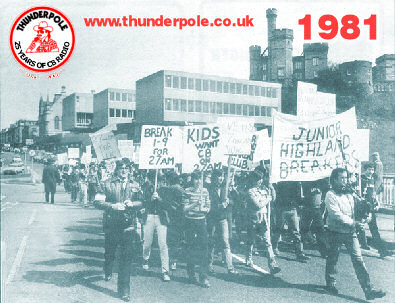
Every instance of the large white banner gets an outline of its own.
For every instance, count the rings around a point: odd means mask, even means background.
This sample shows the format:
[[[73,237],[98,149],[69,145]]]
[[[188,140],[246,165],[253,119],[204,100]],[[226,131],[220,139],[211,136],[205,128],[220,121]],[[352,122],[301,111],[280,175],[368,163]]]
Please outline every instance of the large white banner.
[[[100,162],[103,160],[116,158],[120,158],[121,156],[118,148],[116,139],[113,132],[112,131],[104,132],[99,131],[98,133],[90,134],[90,137],[97,156],[98,161]]]
[[[298,81],[297,94],[297,115],[299,119],[306,120],[316,119],[321,118],[325,118],[336,114],[336,95],[317,91],[317,85],[309,83]]]
[[[355,134],[357,130],[355,107],[341,114],[323,119],[306,121],[300,120],[296,116],[287,115],[276,112],[273,113],[273,142],[271,168],[271,182],[288,181],[311,181],[330,176],[332,170],[337,167],[345,167],[352,172],[358,172],[360,167],[360,162],[357,158]]]
[[[196,125],[194,126],[184,127],[183,144],[183,154],[182,169],[183,173],[189,173],[198,170],[204,170],[220,169],[224,165],[226,165],[227,161],[223,151],[220,147],[220,142],[223,138],[218,125]]]
[[[139,169],[146,169],[174,168],[176,163],[181,163],[182,145],[182,132],[180,127],[172,126],[166,126],[146,125],[142,127],[141,136],[141,143],[139,157]]]

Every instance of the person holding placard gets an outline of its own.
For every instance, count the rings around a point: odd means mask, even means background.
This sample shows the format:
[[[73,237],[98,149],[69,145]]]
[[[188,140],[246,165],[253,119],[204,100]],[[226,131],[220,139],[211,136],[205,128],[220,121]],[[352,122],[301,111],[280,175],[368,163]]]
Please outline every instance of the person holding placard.
[[[186,189],[186,196],[184,200],[185,230],[185,234],[187,246],[187,271],[189,279],[191,283],[197,283],[195,272],[195,265],[200,265],[200,282],[203,287],[209,288],[210,284],[207,277],[208,271],[208,241],[206,217],[207,214],[210,210],[210,202],[208,190],[202,186],[202,175],[195,171],[191,176],[192,187]]]

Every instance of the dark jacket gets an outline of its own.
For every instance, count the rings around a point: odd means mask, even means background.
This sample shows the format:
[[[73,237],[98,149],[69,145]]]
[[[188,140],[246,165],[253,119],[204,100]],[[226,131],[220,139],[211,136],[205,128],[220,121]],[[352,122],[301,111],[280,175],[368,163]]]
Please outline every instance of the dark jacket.
[[[60,183],[60,175],[58,170],[55,166],[50,164],[50,165],[45,166],[42,177],[42,183],[44,183],[45,188],[45,192],[56,192],[56,183]]]
[[[292,181],[283,181],[285,182],[281,182],[277,183],[276,191],[277,195],[276,204],[276,208],[285,209],[291,209],[295,208],[301,204],[301,184],[300,182]]]
[[[169,211],[171,211],[171,206],[166,198],[163,197],[164,191],[162,188],[156,189],[159,195],[159,199],[151,199],[154,192],[154,186],[151,182],[147,181],[143,187],[144,197],[143,202],[143,206],[145,209],[143,216],[143,222],[145,225],[148,214],[159,215],[160,221],[162,225],[169,225],[170,221]]]
[[[211,204],[211,208],[207,218],[209,219],[218,220],[223,220],[227,218],[227,214],[232,211],[231,210],[231,206],[229,203],[226,208],[224,208],[222,203],[225,202],[225,188],[226,187],[222,186],[219,187],[213,184],[208,184],[207,191],[208,189]],[[228,194],[228,198],[230,199],[230,194]]]
[[[165,186],[158,189],[158,193],[161,198],[165,204],[166,209],[167,209],[171,224],[172,223],[177,224],[181,224],[183,220],[184,216],[183,211],[183,202],[186,196],[185,189],[181,187],[181,186],[177,184],[170,186]]]
[[[99,189],[99,193],[105,194],[105,202],[101,201],[95,200],[95,205],[96,207],[105,211],[103,215],[103,224],[104,232],[115,231],[119,231],[125,229],[137,229],[137,212],[142,208],[142,194],[140,188],[137,183],[126,182],[125,188],[123,188],[123,183],[120,179],[114,178],[102,183]],[[131,200],[135,205],[133,208],[129,207],[122,211],[112,209],[112,204],[118,203],[122,203],[126,200]]]
[[[303,193],[304,198],[303,199],[303,203],[304,207],[309,208],[320,208],[325,198],[325,194],[329,189],[329,185],[326,179],[320,179],[322,180],[304,182],[302,183]]]

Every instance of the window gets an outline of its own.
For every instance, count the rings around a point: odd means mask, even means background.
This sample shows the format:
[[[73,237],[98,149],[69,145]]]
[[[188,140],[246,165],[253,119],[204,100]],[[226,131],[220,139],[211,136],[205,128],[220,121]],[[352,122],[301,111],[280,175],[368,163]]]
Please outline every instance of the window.
[[[254,116],[254,106],[253,105],[249,105],[248,108],[248,115],[250,116]]]
[[[279,67],[277,71],[278,73],[278,78],[284,78],[285,74],[285,70],[282,66],[280,69]]]
[[[243,108],[243,115],[246,116],[247,116],[248,112],[248,105],[245,105],[244,103]]]
[[[177,76],[173,76],[173,88],[179,88],[179,77]]]
[[[110,92],[110,100],[115,100],[115,96],[114,92]]]
[[[133,111],[132,110],[128,110],[128,114],[127,112],[128,116],[128,118],[133,118]]]
[[[235,94],[235,88],[236,84],[234,83],[230,83],[230,93]]]
[[[183,112],[187,112],[187,104],[185,99],[182,99],[180,100],[181,104],[181,111]]]
[[[196,100],[195,103],[195,112],[202,112],[202,101]]]
[[[177,111],[181,110],[179,108],[179,100],[177,99],[173,99],[172,102],[172,107],[173,111]]]
[[[126,93],[122,93],[122,101],[127,101],[127,94]]]
[[[169,87],[170,88],[172,83],[172,79],[170,75],[166,75],[165,80],[165,87]]]
[[[219,102],[218,101],[216,108],[217,106],[217,110],[216,113],[218,114],[222,114],[223,113],[222,106],[223,108],[223,104]]]
[[[223,88],[223,92],[225,93],[229,93],[229,83],[228,82],[224,82]]]
[[[186,89],[187,87],[187,78],[185,77],[181,77],[181,89]]]
[[[210,113],[215,114],[216,112],[216,103],[214,102],[210,102]]]
[[[126,109],[122,109],[122,117],[125,118],[127,117],[127,110]]]
[[[128,102],[132,102],[133,101],[132,97],[133,98],[131,93],[129,93],[127,94],[128,100]]]
[[[302,62],[300,61],[296,61],[295,64],[295,69],[302,69]]]
[[[266,88],[265,87],[261,87],[261,96],[265,97],[266,95]]]
[[[209,113],[209,103],[207,102],[203,102],[203,112],[205,113]]]
[[[267,65],[265,64],[264,63],[262,67],[263,71],[266,71],[267,69]]]
[[[121,95],[120,97],[120,93],[117,92],[116,95],[116,101],[120,101]]]
[[[238,94],[242,94],[242,84],[241,83],[237,83],[236,86],[236,93]]]
[[[254,94],[254,86],[250,85],[249,86],[249,95],[253,96]]]
[[[202,80],[200,79],[196,79],[195,82],[195,89],[199,91],[203,90],[202,89]]]
[[[255,96],[260,96],[260,87],[259,86],[255,86]]]
[[[246,95],[247,95],[248,91],[248,86],[244,84],[243,87],[243,94]]]
[[[165,99],[165,110],[172,110],[172,105],[171,107],[172,100],[170,99]]]
[[[92,122],[93,114],[91,113],[85,113],[77,112],[77,121],[76,126],[90,126]]]
[[[235,115],[235,106],[236,108],[235,104],[230,104],[230,114]]]
[[[116,109],[116,117],[120,117],[121,116],[121,112],[120,109]]]
[[[115,112],[113,108],[110,108],[109,111],[109,116],[111,117],[115,117]]]
[[[271,107],[267,107],[267,116],[271,117],[272,115],[272,108]]]
[[[192,100],[188,100],[188,112],[194,112],[194,101]]]
[[[203,80],[203,91],[208,91],[209,89],[209,80]]]
[[[217,82],[217,91],[218,93],[222,93],[223,83],[224,82],[218,81]]]
[[[351,71],[348,69],[347,68],[346,73],[349,77],[351,75]]]
[[[313,57],[312,62],[313,62],[313,66],[315,66],[319,65],[319,58],[317,57]]]
[[[260,106],[255,106],[255,116],[260,116]]]
[[[224,103],[223,111],[224,109],[223,113],[225,114],[229,114],[229,104],[228,103]]]
[[[267,97],[271,97],[272,93],[272,88],[268,87],[267,90]]]
[[[263,74],[262,80],[265,81],[267,81],[267,75],[265,74]]]
[[[58,116],[56,116],[54,120],[54,127],[56,130],[60,129],[60,122],[59,124],[60,120]]]
[[[77,103],[79,100],[79,96],[76,96]]]
[[[212,92],[216,92],[216,81],[212,80],[210,80],[210,91]]]
[[[272,98],[276,98],[277,96],[277,89],[276,88],[272,88]]]
[[[192,78],[188,78],[188,89],[194,89],[194,79]]]
[[[236,114],[238,115],[242,115],[242,105],[241,104],[237,104],[236,107]]]
[[[266,107],[265,106],[261,106],[261,116],[266,116]]]
[[[318,76],[318,72],[317,71],[313,71],[315,72],[313,73],[315,78],[319,77]]]

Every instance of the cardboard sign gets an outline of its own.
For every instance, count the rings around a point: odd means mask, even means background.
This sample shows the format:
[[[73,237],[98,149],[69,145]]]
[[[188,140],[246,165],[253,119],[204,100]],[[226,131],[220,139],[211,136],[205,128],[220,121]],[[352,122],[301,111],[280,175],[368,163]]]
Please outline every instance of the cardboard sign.
[[[139,159],[139,169],[146,169],[174,168],[176,163],[181,162],[182,132],[180,128],[175,126],[166,126],[146,125],[142,127],[140,152]]]
[[[80,152],[79,148],[68,148],[68,158],[71,159],[79,159],[80,157]]]
[[[133,144],[133,140],[118,140],[118,147],[122,158],[127,158],[131,160],[133,159],[133,152],[134,148]]]
[[[346,167],[351,172],[357,172],[360,167],[360,162],[357,157],[355,134],[357,130],[356,122],[355,107],[343,113],[335,116],[319,120],[303,121],[294,116],[274,112],[273,117],[273,142],[271,168],[271,182],[288,181],[311,181],[327,177],[329,177],[333,169],[337,167]]]
[[[116,139],[112,131],[108,132],[102,132],[93,134],[89,134],[96,153],[99,162],[106,159],[120,158],[121,156],[118,148]]]
[[[82,153],[84,154],[81,157],[81,163],[86,164],[84,165],[89,166],[89,163],[90,165],[92,159],[91,154],[86,153]]]
[[[58,165],[64,165],[68,164],[68,155],[67,153],[63,153],[61,154],[57,154],[57,161]]]
[[[205,171],[205,170],[220,169],[227,161],[222,149],[219,144],[222,139],[219,127],[218,125],[196,125],[192,126],[184,127],[183,145],[183,152],[182,169],[183,173],[190,173],[196,170]]]

